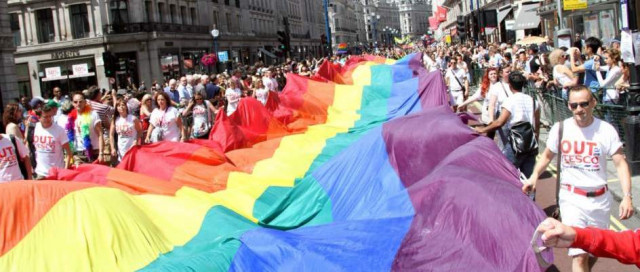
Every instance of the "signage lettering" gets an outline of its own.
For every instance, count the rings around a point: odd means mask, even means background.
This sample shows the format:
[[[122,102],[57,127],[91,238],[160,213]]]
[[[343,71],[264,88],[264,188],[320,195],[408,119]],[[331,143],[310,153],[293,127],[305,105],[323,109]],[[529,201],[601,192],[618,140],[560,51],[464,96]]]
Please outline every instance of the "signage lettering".
[[[62,59],[78,57],[80,56],[79,50],[63,50],[65,51],[60,51],[52,52],[51,54],[51,58],[54,59]]]

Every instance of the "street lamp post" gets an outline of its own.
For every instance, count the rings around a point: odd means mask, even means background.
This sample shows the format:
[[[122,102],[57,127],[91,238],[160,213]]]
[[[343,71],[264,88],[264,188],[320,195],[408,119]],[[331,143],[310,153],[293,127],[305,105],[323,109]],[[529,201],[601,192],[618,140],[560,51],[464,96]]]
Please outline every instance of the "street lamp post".
[[[372,32],[373,36],[372,39],[374,44],[374,48],[376,49],[378,48],[377,41],[377,34],[376,30],[378,21],[380,19],[380,15],[376,15],[374,12],[372,12],[370,18],[370,20],[372,24]]]
[[[329,18],[328,14],[329,0],[325,0],[323,1],[324,9],[325,25],[326,35],[328,50],[328,56],[332,56],[332,41],[330,25]]]
[[[214,44],[214,48],[213,48],[215,56],[216,56],[216,72],[218,72],[217,66],[219,62],[218,56],[218,52],[217,39],[219,36],[219,31],[216,27],[216,25],[213,25],[213,29],[211,32],[211,34],[213,38]]]

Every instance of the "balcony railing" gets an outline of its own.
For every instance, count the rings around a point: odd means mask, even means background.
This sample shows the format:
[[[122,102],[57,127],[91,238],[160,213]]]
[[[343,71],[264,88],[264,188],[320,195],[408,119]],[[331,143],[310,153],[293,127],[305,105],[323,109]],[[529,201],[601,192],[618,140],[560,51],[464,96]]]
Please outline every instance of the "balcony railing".
[[[122,34],[144,32],[161,32],[184,33],[190,33],[207,34],[210,30],[208,26],[188,25],[179,24],[161,23],[128,23],[124,24],[119,24],[105,25],[104,32],[108,34]]]

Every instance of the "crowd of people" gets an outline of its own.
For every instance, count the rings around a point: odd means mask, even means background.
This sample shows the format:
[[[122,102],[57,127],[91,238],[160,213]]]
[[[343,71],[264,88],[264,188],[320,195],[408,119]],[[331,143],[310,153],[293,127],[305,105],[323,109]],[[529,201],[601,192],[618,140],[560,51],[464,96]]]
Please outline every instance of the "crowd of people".
[[[628,219],[633,213],[630,171],[623,152],[623,145],[619,137],[619,132],[611,123],[616,122],[610,112],[605,111],[603,120],[596,118],[593,113],[598,103],[613,105],[624,104],[626,91],[629,87],[629,68],[620,59],[620,43],[614,40],[605,46],[598,38],[590,37],[584,40],[577,36],[572,48],[553,48],[550,43],[527,45],[493,44],[476,46],[466,45],[431,47],[424,52],[423,63],[431,71],[442,71],[451,99],[453,111],[466,111],[466,106],[476,101],[481,101],[480,125],[473,127],[477,132],[495,140],[505,156],[520,172],[524,183],[522,191],[535,200],[535,191],[540,176],[554,157],[560,161],[558,181],[560,185],[558,204],[562,223],[556,221],[540,227],[539,231],[547,233],[544,244],[555,246],[562,229],[584,233],[601,229],[608,229],[612,198],[607,185],[607,158],[612,159],[622,186],[623,199],[619,207],[619,219]],[[590,246],[588,241],[579,240],[563,244],[565,248],[574,245],[569,251],[573,271],[590,271],[597,259],[586,253],[603,252],[601,248]],[[549,106],[541,96],[547,92],[564,100],[573,116],[564,120],[543,119],[547,123],[541,123],[541,116]],[[550,128],[545,148],[538,160],[539,151],[538,144],[540,130],[542,126]],[[478,83],[475,92],[469,89],[475,79]],[[482,71],[481,78],[472,78],[480,75],[472,71]],[[528,88],[534,97],[522,91]],[[626,263],[640,263],[637,259]]]
[[[288,59],[282,64],[268,66],[259,61],[252,66],[240,65],[234,70],[208,75],[193,74],[167,80],[162,84],[154,80],[148,88],[143,81],[138,88],[132,84],[108,91],[93,85],[82,91],[66,94],[58,87],[53,88],[51,97],[21,98],[17,101],[6,105],[3,112],[3,128],[6,134],[0,139],[0,143],[14,158],[5,158],[7,165],[1,173],[0,182],[25,179],[43,179],[52,167],[67,168],[84,163],[96,162],[108,165],[116,165],[133,146],[164,141],[186,141],[190,139],[207,139],[218,114],[230,115],[236,110],[241,99],[253,97],[265,106],[270,94],[282,91],[286,83],[286,73],[292,73],[305,77],[313,77],[324,60],[342,64],[347,60],[347,55],[316,59],[306,59],[298,62]]]
[[[630,175],[618,134],[605,114],[605,121],[594,117],[593,112],[598,103],[621,104],[629,82],[628,67],[620,61],[619,42],[615,41],[605,46],[599,39],[591,37],[585,40],[578,38],[573,48],[553,48],[551,43],[533,44],[525,46],[506,44],[471,44],[418,46],[425,68],[432,72],[441,72],[450,93],[452,111],[465,111],[470,104],[481,100],[480,125],[473,126],[477,132],[495,140],[507,159],[513,163],[527,181],[521,190],[535,200],[535,190],[539,176],[558,152],[561,160],[560,179],[562,189],[559,202],[563,223],[577,227],[608,228],[611,196],[608,190],[606,165],[607,157],[613,158],[625,197],[620,205],[620,219],[626,219],[632,215]],[[242,98],[253,97],[265,105],[270,95],[282,91],[287,81],[286,74],[292,73],[311,78],[325,60],[344,64],[348,56],[335,56],[330,58],[302,60],[298,62],[287,59],[283,64],[268,66],[260,62],[250,65],[240,66],[234,70],[212,75],[187,75],[161,83],[154,81],[148,88],[143,82],[139,88],[133,86],[108,92],[92,85],[84,91],[65,95],[56,87],[49,98],[21,98],[19,102],[6,104],[2,119],[6,134],[0,135],[0,145],[4,153],[4,166],[0,174],[0,182],[13,180],[46,178],[51,167],[66,168],[83,163],[97,162],[112,165],[116,165],[133,146],[162,141],[186,141],[190,139],[207,139],[218,114],[232,115]],[[536,90],[537,94],[551,92],[564,99],[573,116],[554,124],[539,122],[547,106],[541,97],[533,97],[523,91],[528,88]],[[583,250],[573,249],[568,252],[573,258],[574,271],[588,271],[594,263]],[[375,53],[390,58],[400,58],[410,51],[396,48],[381,48]],[[542,126],[550,129],[546,147],[537,161],[539,132]]]

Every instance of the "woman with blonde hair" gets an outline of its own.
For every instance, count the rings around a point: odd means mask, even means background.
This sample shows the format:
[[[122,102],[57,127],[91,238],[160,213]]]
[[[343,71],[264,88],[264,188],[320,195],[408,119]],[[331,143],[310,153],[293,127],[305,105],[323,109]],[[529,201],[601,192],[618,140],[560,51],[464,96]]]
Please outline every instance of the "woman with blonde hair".
[[[560,49],[554,49],[549,56],[549,61],[552,67],[552,72],[554,80],[554,83],[562,88],[562,97],[566,100],[568,97],[568,87],[574,86],[578,84],[578,78],[574,76],[571,70],[564,65],[566,59],[568,55],[567,53]]]
[[[269,89],[265,87],[263,81],[261,80],[256,80],[253,87],[254,89],[254,97],[264,105],[267,103],[269,95]]]
[[[145,94],[142,99],[141,102],[140,111],[140,115],[139,119],[141,123],[143,132],[143,135],[146,135],[150,122],[149,124],[151,114],[153,110],[153,102],[152,95],[148,94]]]

